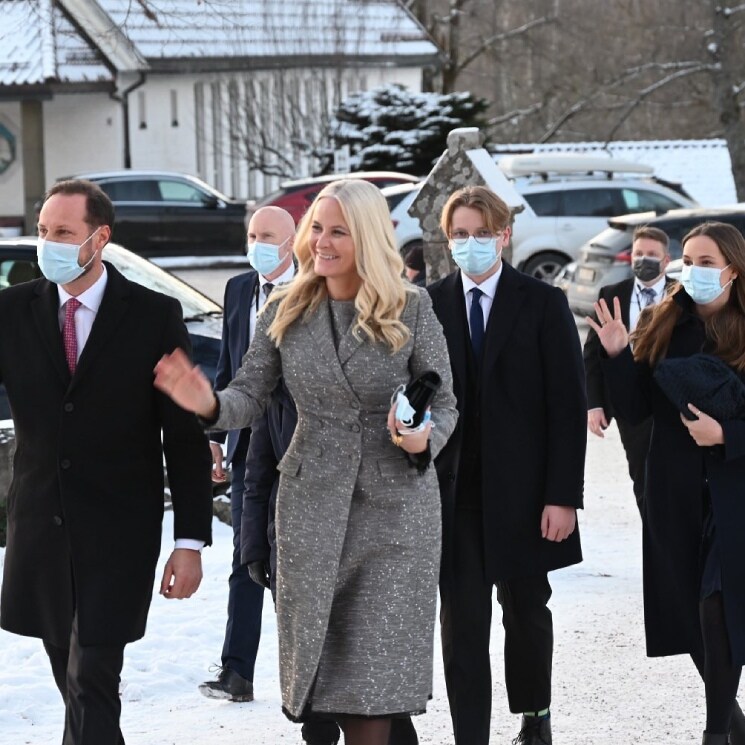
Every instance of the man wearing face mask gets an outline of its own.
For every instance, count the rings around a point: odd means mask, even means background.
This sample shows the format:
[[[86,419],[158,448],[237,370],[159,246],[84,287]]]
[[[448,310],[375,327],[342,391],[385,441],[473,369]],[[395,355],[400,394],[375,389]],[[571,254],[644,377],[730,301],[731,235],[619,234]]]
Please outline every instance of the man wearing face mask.
[[[241,563],[240,548],[245,466],[251,429],[212,435],[211,447],[214,466],[213,476],[214,480],[225,480],[221,442],[228,442],[224,461],[231,466],[231,517],[234,535],[232,565],[229,581],[228,616],[219,672],[215,680],[204,682],[198,687],[204,696],[239,702],[252,701],[254,697],[253,680],[255,662],[259,644],[264,593],[264,587],[251,580],[245,564]],[[216,391],[225,388],[240,367],[256,327],[256,318],[274,286],[290,281],[294,277],[293,248],[295,225],[291,215],[283,209],[268,205],[256,211],[250,219],[248,229],[248,257],[253,269],[229,280],[225,289],[223,334],[215,382]]]
[[[165,566],[159,592],[166,598],[188,598],[201,582],[201,548],[211,540],[212,498],[208,442],[195,418],[152,387],[153,367],[164,354],[189,343],[179,302],[127,280],[101,257],[115,219],[112,203],[99,187],[87,181],[62,181],[46,193],[38,221],[38,261],[45,278],[10,287],[0,294],[0,380],[6,387],[15,423],[16,443],[13,478],[8,497],[8,537],[0,602],[0,625],[10,632],[41,638],[65,706],[64,745],[121,745],[119,684],[125,644],[143,637],[160,549],[164,503],[163,458],[165,454],[174,513],[175,548]]]
[[[550,711],[553,633],[548,572],[582,560],[575,510],[582,506],[584,459],[586,445],[584,376],[577,330],[563,292],[517,271],[500,258],[511,232],[509,207],[486,187],[475,186],[455,191],[443,208],[441,224],[458,270],[428,288],[448,345],[459,417],[456,429],[436,461],[443,510],[443,552],[440,577],[442,645],[445,675],[456,745],[487,745],[489,741],[492,689],[489,647],[494,586],[502,609],[505,681],[510,711],[522,714],[520,732],[514,742],[526,745],[551,745]]]
[[[664,275],[670,260],[668,236],[658,228],[642,226],[636,229],[633,236],[631,257],[633,277],[618,283],[602,287],[599,294],[612,308],[615,296],[619,298],[623,320],[629,331],[633,331],[643,310],[656,304],[663,298],[666,290],[674,282]],[[584,347],[585,372],[588,401],[587,425],[590,432],[602,438],[614,415],[610,395],[601,364],[601,346],[594,330],[590,328]],[[641,514],[643,502],[645,466],[651,432],[651,418],[639,424],[632,424],[616,416],[617,425],[628,463],[628,467],[638,508]]]

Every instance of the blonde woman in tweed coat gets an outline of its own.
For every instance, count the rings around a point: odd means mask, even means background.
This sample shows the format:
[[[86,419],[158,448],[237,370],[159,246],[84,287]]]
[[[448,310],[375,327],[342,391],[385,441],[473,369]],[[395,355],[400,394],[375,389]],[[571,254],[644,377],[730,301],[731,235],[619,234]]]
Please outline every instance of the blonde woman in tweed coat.
[[[446,343],[426,292],[405,283],[386,202],[377,188],[363,181],[337,181],[324,188],[301,223],[296,242],[299,271],[292,283],[275,291],[260,318],[255,337],[237,375],[226,390],[214,394],[205,378],[178,349],[156,367],[156,385],[216,429],[238,429],[248,425],[258,416],[281,375],[298,406],[298,424],[291,445],[279,465],[280,481],[276,510],[277,542],[277,609],[282,697],[285,712],[296,721],[317,713],[338,719],[348,745],[386,745],[392,716],[423,712],[431,692],[434,621],[441,538],[440,498],[435,473],[429,462],[440,451],[454,428],[457,416]],[[434,425],[415,435],[399,437],[390,397],[398,385],[432,368],[444,381],[430,408]]]

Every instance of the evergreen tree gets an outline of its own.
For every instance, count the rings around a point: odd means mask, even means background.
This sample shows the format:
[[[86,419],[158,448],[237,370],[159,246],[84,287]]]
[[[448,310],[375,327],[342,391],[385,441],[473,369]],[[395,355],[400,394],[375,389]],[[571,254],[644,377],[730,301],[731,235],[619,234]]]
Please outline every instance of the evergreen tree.
[[[350,170],[389,170],[400,171],[419,176],[427,175],[446,147],[447,134],[456,127],[484,127],[482,116],[489,103],[466,92],[443,94],[424,92],[412,92],[397,83],[368,91],[354,93],[341,102],[330,123],[330,137],[334,149],[349,145],[351,157]],[[333,164],[333,154],[329,152],[322,172],[330,172]]]

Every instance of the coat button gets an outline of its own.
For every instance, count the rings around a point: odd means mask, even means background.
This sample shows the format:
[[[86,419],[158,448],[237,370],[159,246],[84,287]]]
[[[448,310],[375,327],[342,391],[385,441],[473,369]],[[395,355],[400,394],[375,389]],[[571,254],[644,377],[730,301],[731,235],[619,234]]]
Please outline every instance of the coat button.
[[[55,515],[53,518],[53,522],[55,526],[59,527],[63,525],[63,520],[61,516]]]
[[[71,412],[74,410],[74,406],[72,402],[69,402],[65,403],[63,408],[65,412]]]
[[[350,407],[353,409],[358,410],[360,407],[360,405],[358,401],[354,400],[350,402]]]
[[[62,469],[66,470],[70,468],[71,464],[70,460],[66,459],[63,459],[60,464]]]
[[[360,425],[355,423],[349,426],[350,431],[355,432],[359,432],[360,430]]]

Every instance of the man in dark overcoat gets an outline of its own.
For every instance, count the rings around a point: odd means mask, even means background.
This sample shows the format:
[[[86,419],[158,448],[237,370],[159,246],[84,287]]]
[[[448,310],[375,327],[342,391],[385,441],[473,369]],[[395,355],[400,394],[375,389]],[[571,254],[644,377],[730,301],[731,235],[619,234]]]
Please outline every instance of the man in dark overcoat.
[[[166,564],[159,591],[167,598],[189,598],[202,581],[200,549],[211,540],[210,448],[197,420],[153,387],[153,369],[163,354],[190,344],[178,302],[127,280],[100,256],[111,235],[115,212],[109,199],[97,186],[81,180],[57,183],[46,195],[39,217],[39,263],[45,278],[17,285],[0,293],[0,380],[5,384],[15,424],[16,444],[13,479],[8,496],[8,533],[0,608],[0,625],[10,632],[41,638],[66,707],[63,745],[121,745],[119,684],[125,644],[143,637],[160,549],[164,503],[163,459],[165,455],[174,514],[175,548]]]
[[[524,713],[519,742],[540,745],[551,742],[549,713],[553,640],[552,617],[547,606],[551,593],[547,572],[582,560],[575,510],[582,506],[586,408],[582,355],[575,323],[561,291],[519,272],[501,260],[501,248],[510,238],[510,209],[486,187],[468,187],[453,194],[443,210],[442,225],[459,269],[429,287],[434,309],[443,327],[450,356],[459,416],[456,430],[436,461],[443,503],[443,552],[441,574],[441,625],[444,665],[456,745],[487,745],[489,736],[492,691],[489,649],[493,586],[503,610],[505,672],[510,711]]]

